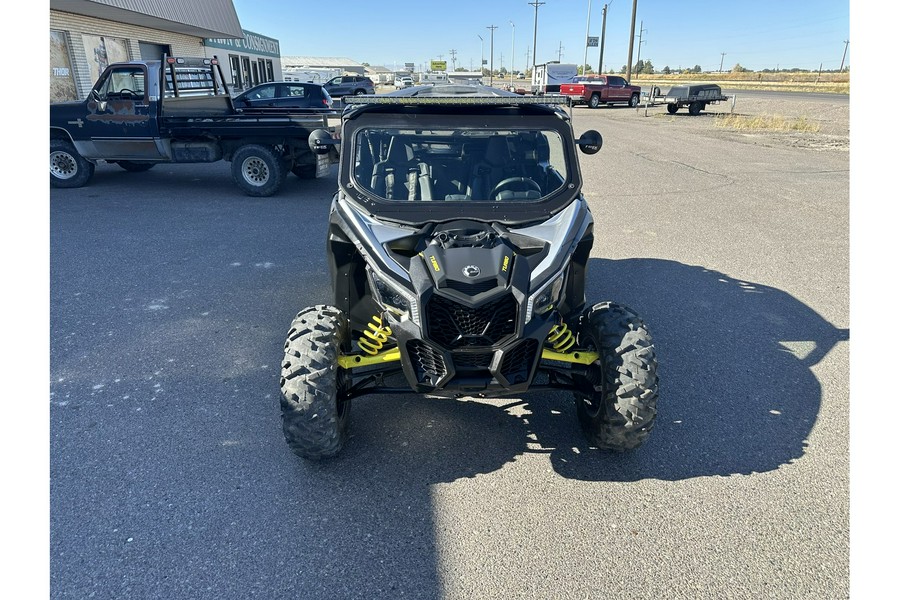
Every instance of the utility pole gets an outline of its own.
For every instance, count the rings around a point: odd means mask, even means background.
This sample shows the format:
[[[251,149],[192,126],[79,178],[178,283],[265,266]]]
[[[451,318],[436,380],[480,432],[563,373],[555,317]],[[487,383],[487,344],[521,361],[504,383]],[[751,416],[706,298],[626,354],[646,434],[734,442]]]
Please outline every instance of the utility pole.
[[[452,69],[451,69],[454,73],[456,70],[456,56],[457,52],[454,48],[450,50]]]
[[[558,61],[561,62],[561,58],[562,60],[564,46],[563,46],[561,40],[559,44],[558,55]]]
[[[643,23],[641,20],[639,34],[639,39],[636,64],[641,62],[640,61],[641,47],[642,43],[646,43],[642,39],[642,33],[647,30],[643,28]]]
[[[598,70],[598,74],[603,74],[603,59],[605,40],[605,34],[606,20],[608,8],[612,2],[604,5],[602,12],[602,25],[600,45],[599,56]]]
[[[491,88],[493,84],[493,40],[494,30],[497,29],[497,26],[492,25],[485,28],[489,29],[491,32],[491,38],[490,71],[490,84]]]
[[[537,26],[538,8],[546,3],[538,0],[533,0],[532,2],[528,2],[528,4],[534,6],[535,10],[534,27],[533,55],[532,58],[532,78],[534,75],[536,64],[536,50],[537,30]]]
[[[510,62],[511,64],[510,71],[513,75],[515,73],[514,66],[515,41],[515,25],[511,20],[509,22],[512,28],[512,49]]]
[[[843,72],[844,65],[848,47],[850,41],[846,40],[844,41],[845,45],[840,68],[839,72]]]
[[[586,34],[585,43],[584,58],[582,64],[582,75],[586,75],[587,67],[587,58],[589,38],[590,26],[590,22],[591,4],[592,0],[588,0],[588,10],[587,17]]]
[[[527,71],[527,66],[530,61],[530,53],[531,49],[530,48],[526,48],[526,69]]]
[[[629,41],[628,60],[626,68],[626,80],[630,82],[631,78],[631,70],[633,54],[634,38],[637,4],[637,0],[633,0],[633,8]]]
[[[724,56],[727,54],[724,52],[721,53],[722,58],[720,64],[720,68],[719,72],[721,73],[723,68],[724,60]]]

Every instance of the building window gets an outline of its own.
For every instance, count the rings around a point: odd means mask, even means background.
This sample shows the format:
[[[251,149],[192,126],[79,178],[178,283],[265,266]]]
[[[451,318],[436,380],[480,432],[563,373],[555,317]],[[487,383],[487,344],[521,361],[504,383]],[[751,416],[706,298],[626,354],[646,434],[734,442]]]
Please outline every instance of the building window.
[[[266,70],[269,81],[275,81],[274,71],[273,60],[266,60]]]
[[[50,30],[50,102],[64,102],[78,99],[76,90],[68,41],[65,32]]]
[[[243,87],[246,88],[252,87],[253,84],[251,78],[250,59],[246,56],[242,56],[241,61],[243,77]]]
[[[125,39],[83,34],[82,36],[88,64],[90,71],[92,84],[98,80],[100,75],[110,63],[129,61],[127,43]]]
[[[232,86],[233,89],[243,89],[243,80],[241,72],[240,57],[237,55],[229,55],[230,66],[231,70]]]

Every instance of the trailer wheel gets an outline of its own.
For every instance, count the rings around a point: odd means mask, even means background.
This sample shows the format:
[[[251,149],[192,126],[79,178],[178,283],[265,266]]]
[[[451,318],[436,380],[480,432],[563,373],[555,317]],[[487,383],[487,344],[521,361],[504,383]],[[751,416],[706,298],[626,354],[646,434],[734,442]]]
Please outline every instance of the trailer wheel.
[[[599,107],[601,103],[600,96],[597,92],[591,95],[591,96],[588,102],[588,106],[593,109],[595,109]]]
[[[669,114],[675,114],[678,110],[678,105],[674,103],[671,103],[667,104],[667,110]]]
[[[81,156],[70,141],[58,139],[50,139],[50,186],[58,188],[75,188],[84,186],[92,176],[95,169],[95,165]]]
[[[636,108],[638,106],[639,102],[639,95],[637,94],[633,94],[630,98],[629,102],[629,106],[632,108]]]
[[[280,189],[285,177],[285,167],[282,161],[271,148],[263,145],[249,144],[240,147],[233,155],[231,167],[233,179],[246,195],[257,197],[267,197],[273,195]]]
[[[699,115],[704,106],[703,102],[695,101],[689,105],[689,114],[693,116]]]

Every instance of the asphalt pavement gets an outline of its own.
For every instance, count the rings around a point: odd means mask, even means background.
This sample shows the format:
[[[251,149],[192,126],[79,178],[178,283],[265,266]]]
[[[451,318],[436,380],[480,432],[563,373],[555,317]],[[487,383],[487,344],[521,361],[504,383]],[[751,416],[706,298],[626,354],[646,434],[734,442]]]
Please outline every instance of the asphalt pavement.
[[[628,303],[645,318],[656,340],[661,380],[658,423],[645,447],[619,456],[590,449],[579,431],[572,399],[567,393],[534,393],[498,400],[445,400],[410,395],[361,397],[352,403],[352,439],[338,459],[314,465],[293,456],[282,439],[278,401],[281,352],[288,325],[299,308],[329,300],[325,242],[327,218],[337,174],[310,182],[292,176],[277,197],[257,199],[242,195],[231,180],[227,163],[158,166],[141,174],[102,164],[86,188],[50,192],[50,597],[56,599],[503,598],[604,599],[846,598],[849,594],[848,360],[849,320],[848,198],[849,152],[838,147],[800,144],[772,135],[721,132],[711,116],[648,116],[632,109],[576,109],[575,130],[599,129],[605,138],[600,154],[581,157],[585,188],[596,223],[588,276],[588,299]]]

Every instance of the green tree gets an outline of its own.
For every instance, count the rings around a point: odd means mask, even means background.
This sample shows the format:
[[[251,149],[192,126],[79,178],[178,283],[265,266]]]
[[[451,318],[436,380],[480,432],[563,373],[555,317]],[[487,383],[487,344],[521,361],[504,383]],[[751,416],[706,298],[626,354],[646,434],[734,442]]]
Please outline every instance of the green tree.
[[[671,69],[668,65],[663,68],[662,73],[668,75],[672,73]]]
[[[738,63],[734,65],[734,66],[731,70],[732,73],[740,73],[747,72],[748,70],[740,65],[740,63]]]
[[[701,73],[702,71],[702,69],[700,65],[695,65],[692,70],[693,73]]]
[[[579,75],[584,75],[593,73],[593,68],[589,65],[585,65],[581,66],[578,66],[577,70]]]
[[[627,71],[627,65],[623,65],[620,70],[620,74],[625,74]]]

